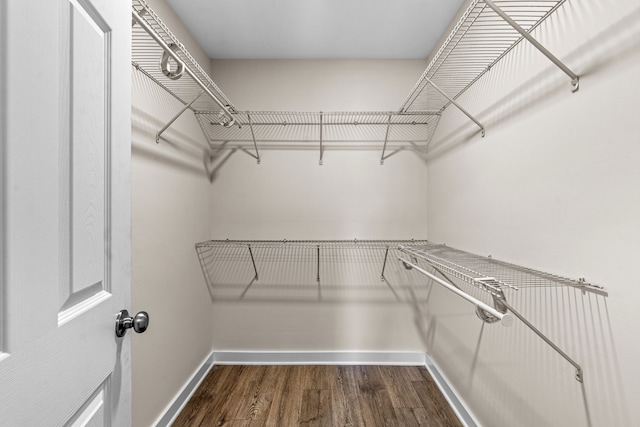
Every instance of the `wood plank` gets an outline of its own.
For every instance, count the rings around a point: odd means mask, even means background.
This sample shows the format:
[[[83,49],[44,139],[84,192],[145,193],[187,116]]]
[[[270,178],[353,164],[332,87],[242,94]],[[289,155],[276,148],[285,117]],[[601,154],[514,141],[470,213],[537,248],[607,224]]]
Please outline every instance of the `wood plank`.
[[[427,413],[427,417],[432,425],[445,427],[454,426],[462,426],[452,409],[445,400],[437,386],[433,380],[428,381],[421,381],[413,382],[412,384],[423,404],[423,406]]]
[[[202,427],[207,426],[247,427],[328,426],[461,426],[454,413],[425,369],[412,367],[344,366],[217,366],[212,369],[176,420],[174,426]]]
[[[299,426],[309,427],[324,426],[333,426],[332,410],[331,390],[307,389],[303,391],[299,423]]]
[[[357,373],[356,378],[360,394],[359,400],[365,425],[386,426],[398,426],[398,420],[391,401],[389,394],[376,366],[360,366],[355,368]]]
[[[253,390],[253,394],[249,398],[245,404],[236,415],[236,419],[257,420],[266,419],[270,409],[271,403],[273,399],[273,393],[277,378],[277,371],[276,367],[269,366],[262,369],[256,373],[255,380],[251,382],[249,390]]]
[[[225,389],[223,385],[228,385],[227,378],[233,371],[231,366],[214,366],[202,382],[187,404],[176,419],[173,426],[177,427],[186,426],[192,426],[196,427],[200,426],[208,413],[216,412],[213,407],[216,402],[215,396],[220,394],[229,393],[231,389]]]
[[[208,405],[208,410],[201,421],[200,426],[223,425],[228,421],[237,419],[236,415],[239,411],[243,401],[246,391],[250,387],[250,383],[253,376],[256,366],[240,366],[235,369],[232,367],[226,367],[230,370],[229,374],[219,390],[214,396],[213,405]]]
[[[349,402],[349,391],[348,389],[350,384],[349,380],[346,376],[346,367],[336,366],[335,369],[335,375],[331,376],[332,411],[333,423],[334,426],[340,426],[351,427],[355,425],[353,420],[358,416],[354,416],[353,408],[360,406],[356,399],[356,404]],[[364,424],[356,424],[360,425]]]
[[[395,410],[399,421],[399,425],[401,425],[404,427],[418,427],[422,425],[430,425],[424,421],[427,419],[424,416],[419,419],[414,411],[421,411],[425,412],[424,408],[396,408]],[[426,414],[421,415],[427,415]]]
[[[271,404],[268,412],[266,415],[266,426],[274,426],[278,425],[277,421],[280,419],[280,408],[283,403],[283,399],[286,399],[285,392],[286,386],[292,371],[292,366],[269,366],[268,369],[273,375],[269,376],[269,378],[273,378],[275,376],[276,379],[273,387]]]
[[[304,379],[305,379],[305,366],[287,366],[287,376],[279,406],[271,411],[268,419],[269,425],[280,426],[292,426],[297,424],[299,419],[302,397]]]
[[[411,382],[416,381],[427,381],[431,380],[430,374],[428,372],[425,367],[421,366],[407,366],[398,370],[406,380]]]
[[[406,377],[401,373],[407,369],[398,369],[398,367],[392,366],[378,366],[379,373],[386,386],[393,408],[415,408],[422,407],[422,403],[415,390],[413,387],[407,387],[408,382]]]
[[[304,388],[306,389],[327,390],[331,388],[331,378],[337,374],[337,367],[328,365],[313,365],[305,367],[305,381]]]

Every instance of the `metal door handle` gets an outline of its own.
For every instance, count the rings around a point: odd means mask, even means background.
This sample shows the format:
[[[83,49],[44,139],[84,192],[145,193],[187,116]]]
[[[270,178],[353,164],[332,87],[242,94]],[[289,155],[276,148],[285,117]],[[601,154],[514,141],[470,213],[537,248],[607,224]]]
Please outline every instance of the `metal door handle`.
[[[123,337],[126,333],[128,329],[133,328],[135,332],[140,333],[145,332],[148,326],[149,322],[149,316],[147,312],[143,311],[136,314],[135,317],[130,317],[128,310],[121,310],[117,315],[116,319],[115,330],[117,337]]]

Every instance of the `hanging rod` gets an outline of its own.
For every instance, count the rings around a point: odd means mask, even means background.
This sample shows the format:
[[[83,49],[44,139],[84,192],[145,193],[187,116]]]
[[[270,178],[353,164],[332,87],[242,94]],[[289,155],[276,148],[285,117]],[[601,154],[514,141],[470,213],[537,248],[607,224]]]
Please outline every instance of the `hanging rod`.
[[[511,326],[513,323],[513,316],[501,312],[468,294],[456,287],[448,283],[434,275],[421,268],[415,264],[400,257],[397,259],[413,269],[430,278],[439,284],[476,306],[488,312],[500,320],[504,326]]]
[[[235,119],[232,113],[228,109],[226,105],[218,99],[204,83],[200,79],[196,74],[176,53],[173,48],[168,45],[149,25],[135,10],[132,10],[132,17],[136,22],[150,37],[154,39],[163,50],[165,54],[172,58],[177,64],[181,64],[182,68],[203,91],[220,107],[222,113],[229,119],[225,122],[227,127],[233,126]]]
[[[504,325],[506,315],[510,317],[509,322],[513,322],[513,315],[517,318],[548,345],[576,369],[575,379],[582,384],[584,375],[581,365],[579,364],[507,302],[503,289],[517,290],[529,287],[564,286],[568,285],[586,291],[590,291],[602,296],[608,295],[601,288],[590,285],[581,280],[576,281],[494,260],[490,258],[481,257],[441,245],[428,244],[420,246],[401,246],[399,250],[416,261],[410,262],[403,258],[399,258],[403,263],[435,281],[475,305],[485,313],[476,313],[485,322],[492,323],[497,319],[502,320]],[[487,305],[462,291],[448,276],[453,277],[491,294],[496,308]],[[417,264],[418,259],[426,262],[444,277],[446,281],[421,268]],[[523,283],[508,283],[500,278],[502,276],[512,278],[516,275]],[[480,316],[487,313],[494,318]],[[499,278],[487,277],[489,273]]]
[[[156,141],[187,110],[192,110],[209,145],[221,142],[227,147],[238,148],[261,162],[259,145],[275,143],[296,143],[315,142],[319,144],[319,164],[322,164],[325,150],[332,144],[347,142],[355,143],[349,149],[364,147],[361,143],[379,143],[382,150],[380,164],[393,155],[405,150],[421,155],[434,136],[441,114],[452,103],[479,127],[484,137],[485,126],[461,105],[458,98],[502,58],[523,40],[528,41],[571,78],[574,92],[578,88],[579,77],[531,36],[532,32],[567,0],[472,0],[399,109],[395,111],[317,112],[238,111],[146,2],[146,0],[132,0],[132,65],[181,102],[184,107],[156,133]],[[303,126],[316,129],[307,133]],[[176,63],[170,70],[169,59]],[[390,143],[394,150],[387,153]],[[250,151],[248,142],[254,145]]]

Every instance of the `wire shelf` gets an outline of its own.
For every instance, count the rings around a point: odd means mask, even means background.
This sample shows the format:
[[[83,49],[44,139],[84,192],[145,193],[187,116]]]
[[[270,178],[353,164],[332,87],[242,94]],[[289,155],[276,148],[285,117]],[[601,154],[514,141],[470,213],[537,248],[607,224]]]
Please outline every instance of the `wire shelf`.
[[[149,33],[139,25],[134,23],[132,27],[132,65],[142,72],[184,104],[187,104],[199,95],[202,89],[194,78],[184,75],[176,79],[171,79],[164,74],[161,68],[161,61],[164,51],[157,41],[152,38]],[[197,78],[226,106],[232,111],[235,111],[235,107],[197,62],[183,45],[150,7],[145,0],[132,0],[133,11],[146,22],[156,35],[160,37],[165,44],[176,47],[174,51],[183,63],[192,70]],[[221,107],[209,96],[201,96],[190,106],[194,111],[203,110],[221,112]]]
[[[399,111],[319,112],[238,111],[235,107],[144,0],[133,0],[132,57],[133,66],[178,99],[185,106],[156,134],[156,142],[160,142],[161,134],[187,109],[195,113],[202,131],[212,149],[240,149],[253,157],[260,163],[260,148],[277,148],[306,147],[313,143],[318,145],[322,165],[324,149],[361,149],[382,148],[381,162],[404,149],[420,155],[427,149],[437,127],[442,112],[451,102],[479,126],[484,137],[484,126],[455,101],[458,97],[524,38],[530,42],[572,78],[573,91],[578,89],[578,77],[528,34],[563,4],[565,0],[473,0],[408,96]],[[186,72],[179,74],[182,64]]]
[[[414,287],[424,288],[427,280],[419,276],[408,276],[401,265],[395,260],[400,253],[397,248],[402,244],[428,243],[424,241],[389,240],[339,241],[244,241],[213,240],[196,244],[196,250],[206,282],[213,300],[271,301],[275,300],[339,302],[343,301],[396,303],[412,300],[411,292]]]
[[[490,257],[484,257],[459,250],[443,245],[429,243],[425,245],[402,246],[398,249],[419,262],[423,261],[440,272],[493,294],[498,290],[503,291],[507,289],[516,290],[531,288],[569,286],[583,291],[608,296],[607,292],[601,287],[588,283],[583,279],[572,279],[494,259]]]
[[[515,317],[576,368],[575,380],[583,382],[583,368],[509,303],[503,291],[518,292],[523,289],[546,287],[572,287],[606,297],[607,293],[604,289],[579,280],[574,280],[473,254],[423,240],[365,240],[361,241],[331,240],[262,241],[258,240],[211,240],[196,244],[196,251],[212,300],[258,301],[373,302],[411,303],[419,313],[419,305],[428,303],[433,283],[437,283],[476,306],[476,313],[481,320],[487,323],[501,322],[505,327],[513,324]],[[420,267],[425,264],[433,273]]]
[[[521,41],[525,38],[482,0],[473,0],[459,21],[438,51],[402,105],[401,111],[433,110],[442,112],[451,102],[430,84],[430,80],[453,99],[457,98]],[[564,0],[494,0],[495,5],[517,22],[526,32],[530,32],[538,26],[552,13],[566,1]]]
[[[213,144],[226,143],[238,143],[249,144],[255,142],[259,144],[292,142],[301,143],[339,143],[372,144],[379,148],[385,141],[392,144],[425,145],[429,141],[436,129],[440,116],[437,112],[416,112],[408,113],[386,112],[318,112],[242,111],[235,115],[239,127],[226,127],[220,124],[217,112],[199,111],[196,115],[208,139]]]

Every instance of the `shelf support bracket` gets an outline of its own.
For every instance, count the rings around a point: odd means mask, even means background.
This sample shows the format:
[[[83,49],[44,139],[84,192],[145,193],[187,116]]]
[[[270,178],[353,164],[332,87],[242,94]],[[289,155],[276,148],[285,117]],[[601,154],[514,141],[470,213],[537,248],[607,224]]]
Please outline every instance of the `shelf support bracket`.
[[[317,276],[316,278],[317,282],[320,282],[320,247],[318,244],[317,249]]]
[[[194,98],[188,103],[171,119],[156,133],[156,143],[159,143],[162,133],[172,125],[186,110],[190,108],[193,103],[205,92],[202,89],[195,98]]]
[[[512,27],[526,39],[537,49],[566,74],[571,78],[572,92],[576,92],[579,88],[579,76],[570,69],[556,57],[537,41],[530,33],[526,31],[516,22],[497,6],[496,6],[492,0],[484,0],[485,3],[495,12]]]
[[[458,103],[452,98],[443,91],[434,83],[427,77],[425,76],[425,80],[435,89],[450,102],[454,105],[463,113],[477,125],[481,130],[482,137],[486,136],[485,135],[485,128],[483,124],[478,121],[475,117],[468,112]]]
[[[253,142],[256,155],[255,157],[257,161],[257,165],[261,163],[261,161],[256,141],[254,130],[252,123],[251,116],[248,114],[247,116]]]
[[[381,281],[385,281],[385,277],[384,274],[388,257],[389,247],[387,247],[385,252],[383,264],[381,274]]]
[[[320,112],[320,118],[319,116],[320,122],[320,154],[319,165],[323,165],[323,116],[323,112]]]
[[[259,280],[259,278],[255,261],[254,257],[252,252],[251,245],[248,245],[248,248],[252,263],[254,269],[255,275],[254,279],[257,280]]]
[[[572,365],[575,367],[576,371],[575,378],[578,382],[583,383],[583,370],[580,365],[576,362],[540,331],[535,327],[509,304],[503,299],[501,299],[500,302],[523,323],[553,349]]]
[[[386,148],[388,140],[392,115],[389,115],[388,118],[386,129],[385,138],[381,157],[380,164],[380,166],[384,164]]]

